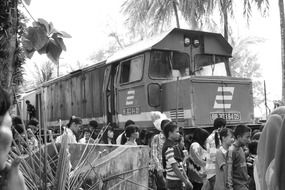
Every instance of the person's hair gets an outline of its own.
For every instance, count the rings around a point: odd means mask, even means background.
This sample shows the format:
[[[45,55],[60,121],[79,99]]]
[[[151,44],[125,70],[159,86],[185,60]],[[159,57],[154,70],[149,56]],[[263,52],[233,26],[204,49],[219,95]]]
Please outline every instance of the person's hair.
[[[214,130],[218,129],[224,126],[226,126],[226,120],[222,118],[216,118],[214,121],[214,122],[213,126]]]
[[[135,122],[131,120],[127,120],[125,124],[125,129],[130,125],[135,125]]]
[[[108,131],[110,131],[114,132],[114,128],[110,126],[109,126],[104,133],[102,137],[102,142],[103,140],[104,144],[108,144]],[[112,140],[111,138],[111,143],[114,144],[115,144],[115,141],[114,136]]]
[[[258,141],[261,135],[261,132],[259,132],[255,133],[252,137],[252,140],[257,140]]]
[[[90,129],[87,128],[83,130],[83,134],[87,133],[86,132],[91,134],[92,133]]]
[[[139,135],[139,139],[141,140],[145,139],[147,134],[147,130],[146,129],[142,129]]]
[[[220,128],[226,126],[226,120],[222,118],[217,118],[214,120],[213,129],[215,130],[219,129]],[[220,144],[218,132],[217,131],[215,132],[214,141],[215,139],[215,144],[216,148],[218,148]]]
[[[0,87],[0,116],[4,116],[8,111],[11,105],[11,102],[10,97],[7,91],[6,91]],[[0,117],[0,124],[2,123],[2,119]]]
[[[127,141],[126,133],[124,133],[123,135],[122,133],[121,141],[121,145],[124,145]]]
[[[68,125],[67,123],[67,128],[71,128],[70,127],[72,123],[78,124],[82,124],[82,122],[81,118],[73,116],[70,118]]]
[[[198,129],[195,129],[193,136],[192,142],[197,142],[202,148],[206,149],[205,145],[205,141],[206,141],[209,135],[209,134],[206,130],[201,128],[196,128]]]
[[[22,124],[22,121],[20,117],[16,116],[12,118],[12,123],[14,126],[20,124]]]
[[[28,100],[24,101],[27,103],[25,104],[30,104],[30,101]]]
[[[33,119],[29,121],[28,125],[37,126],[38,125],[38,121],[37,121]]]
[[[139,130],[137,126],[132,124],[128,126],[127,127],[125,131],[126,137],[129,138],[132,136],[130,135],[136,132]]]
[[[228,136],[229,134],[233,134],[233,131],[232,130],[228,128],[225,128],[221,130],[220,133],[219,132],[221,142],[222,142],[222,138],[224,138]]]
[[[170,122],[170,120],[169,119],[165,119],[161,121],[161,130],[162,132],[166,124]]]
[[[240,125],[236,126],[236,127],[234,131],[234,134],[235,138],[238,138],[238,136],[242,137],[246,132],[251,132],[251,129],[245,125]]]
[[[169,132],[173,132],[176,128],[177,130],[177,125],[172,122],[167,123],[164,127],[163,132],[166,138],[170,137],[169,136]]]
[[[251,141],[248,145],[248,148],[250,153],[256,155],[257,154],[257,150],[258,142],[257,140],[255,140]]]
[[[97,129],[98,125],[97,121],[93,120],[92,119],[89,123],[89,127],[90,126],[95,129],[96,127]]]

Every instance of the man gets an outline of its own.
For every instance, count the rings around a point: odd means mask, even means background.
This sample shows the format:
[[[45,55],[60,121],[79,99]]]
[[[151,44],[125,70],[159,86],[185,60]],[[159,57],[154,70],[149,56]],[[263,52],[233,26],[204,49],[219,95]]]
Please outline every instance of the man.
[[[127,140],[127,137],[125,135],[125,131],[119,135],[116,140],[116,144],[119,145],[125,144]],[[126,128],[130,125],[134,125],[135,123],[135,122],[131,120],[127,120],[129,121],[126,121],[124,129],[126,130]]]
[[[170,122],[164,126],[164,133],[166,140],[163,146],[162,151],[162,161],[163,167],[166,171],[166,177],[167,189],[170,190],[180,190],[184,189],[183,184],[184,182],[186,189],[187,190],[188,189],[192,190],[194,188],[193,187],[186,174],[183,168],[182,162],[183,161],[179,159],[176,159],[180,157],[175,150],[175,145],[178,143],[176,143],[180,137],[179,131],[177,126],[174,123]]]
[[[33,120],[31,119],[36,118],[36,111],[35,107],[31,104],[29,100],[26,100],[27,110],[29,120]]]
[[[81,124],[82,126],[82,122],[81,118],[73,116],[70,119],[69,123],[68,123],[66,128],[65,129],[63,134],[57,137],[55,142],[57,143],[61,143],[62,141],[63,136],[66,135],[67,135],[67,142],[70,143],[77,143],[76,136],[76,134],[77,136],[79,131]]]
[[[215,165],[216,159],[216,155],[217,149],[221,144],[219,135],[219,131],[225,127],[226,125],[226,120],[222,118],[216,118],[214,121],[213,127],[213,131],[207,139],[206,142],[207,157],[206,164],[206,168],[205,166],[208,182],[209,180],[209,190],[213,190],[214,188],[216,172]]]

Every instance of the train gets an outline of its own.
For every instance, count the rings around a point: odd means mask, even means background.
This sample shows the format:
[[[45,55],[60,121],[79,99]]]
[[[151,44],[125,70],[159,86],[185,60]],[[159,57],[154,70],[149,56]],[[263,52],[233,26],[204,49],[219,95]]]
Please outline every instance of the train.
[[[175,28],[167,32],[129,46],[117,52],[105,60],[83,69],[78,70],[44,83],[40,86],[22,97],[21,102],[21,115],[27,115],[24,101],[29,100],[36,108],[38,116],[46,121],[48,127],[59,126],[60,122],[67,123],[70,117],[74,115],[83,118],[83,124],[87,124],[91,120],[95,120],[101,125],[109,123],[115,124],[119,129],[123,129],[126,121],[131,119],[142,128],[154,128],[151,115],[154,110],[165,114],[185,130],[197,127],[209,128],[213,125],[213,121],[219,117],[226,119],[228,125],[245,124],[254,124],[254,112],[252,83],[251,79],[231,77],[229,70],[229,60],[232,56],[232,47],[221,34]]]

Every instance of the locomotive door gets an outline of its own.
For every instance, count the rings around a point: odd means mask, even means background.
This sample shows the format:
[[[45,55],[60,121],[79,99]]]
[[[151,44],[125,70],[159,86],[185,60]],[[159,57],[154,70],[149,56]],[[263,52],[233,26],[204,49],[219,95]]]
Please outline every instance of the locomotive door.
[[[119,127],[123,128],[126,121],[131,119],[131,120],[135,121],[137,125],[143,126],[149,119],[146,112],[147,110],[147,103],[145,88],[145,83],[143,79],[144,63],[144,56],[142,53],[141,55],[135,56],[121,61],[118,70],[115,84],[116,86],[116,109],[118,120]]]
[[[103,87],[104,99],[105,115],[106,114],[107,123],[115,123],[117,119],[116,118],[116,106],[115,101],[116,97],[114,85],[116,71],[118,65],[113,64],[111,65],[110,65],[106,68],[104,76],[104,83]]]

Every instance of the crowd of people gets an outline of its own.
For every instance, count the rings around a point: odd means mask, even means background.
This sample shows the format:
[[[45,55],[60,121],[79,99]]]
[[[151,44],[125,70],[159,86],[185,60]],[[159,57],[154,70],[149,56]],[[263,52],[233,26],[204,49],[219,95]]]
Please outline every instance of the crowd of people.
[[[255,190],[255,185],[253,171],[254,162],[257,152],[257,148],[258,140],[261,133],[259,129],[252,132],[250,128],[244,125],[239,125],[233,130],[226,127],[226,121],[221,118],[217,118],[214,122],[211,134],[206,129],[196,128],[192,135],[184,135],[175,123],[162,114],[160,117],[154,120],[154,125],[159,132],[158,134],[150,133],[145,129],[140,131],[138,126],[133,120],[128,120],[125,124],[124,131],[115,138],[115,131],[113,126],[109,126],[98,143],[105,144],[132,145],[148,145],[150,148],[150,155],[151,159],[150,166],[150,186],[154,189],[170,189],[218,190],[224,189],[245,190],[243,189]],[[55,143],[61,143],[64,135],[67,135],[68,143],[74,143],[91,144],[95,143],[99,132],[98,123],[94,120],[89,122],[88,126],[82,126],[82,119],[73,115],[66,126],[62,127],[62,133],[54,139]],[[42,140],[38,128],[39,123],[33,119],[28,122],[26,139],[21,120],[16,116],[12,121],[13,136],[23,155],[28,150],[37,150]]]
[[[162,120],[160,127],[156,127],[161,132],[152,138],[151,149],[151,154],[153,165],[151,172],[152,188],[160,190],[168,189],[182,190],[186,189],[201,190],[255,190],[256,188],[254,177],[254,163],[257,153],[258,142],[262,128],[253,131],[245,125],[238,125],[233,129],[226,127],[226,121],[221,118],[217,118],[214,122],[211,134],[206,129],[196,128],[192,135],[183,135],[176,124],[167,119]]]
[[[201,128],[196,128],[190,135],[185,135],[181,129],[173,122],[164,115],[156,118],[153,121],[155,128],[160,132],[155,134],[140,128],[134,121],[128,120],[125,124],[124,130],[121,134],[117,135],[114,126],[109,126],[105,131],[99,143],[106,144],[113,144],[137,146],[138,145],[148,145],[150,148],[150,168],[149,172],[150,180],[150,188],[156,189],[181,190],[193,189],[194,190],[256,190],[267,190],[272,189],[281,190],[285,187],[285,183],[283,179],[285,171],[283,159],[285,153],[284,149],[285,119],[284,121],[285,107],[272,111],[264,127],[253,130],[245,125],[239,125],[233,128],[228,128],[226,122],[223,118],[218,118],[214,121],[213,126],[209,131]],[[17,160],[12,163],[7,162],[9,151],[17,146],[17,150],[13,153],[26,154],[29,150],[36,151],[43,142],[39,129],[37,120],[31,117],[27,124],[27,129],[25,132],[22,121],[18,116],[11,119],[9,113],[10,101],[7,93],[0,88],[0,188],[4,185],[10,185],[15,189],[25,189],[24,180],[21,172],[17,168],[19,164]],[[62,133],[54,139],[56,143],[61,143],[64,135],[68,136],[68,143],[97,143],[99,131],[98,124],[95,120],[89,122],[88,126],[82,126],[82,119],[78,117],[72,116],[67,125],[62,128]],[[17,179],[9,179],[9,173],[12,169],[17,175]],[[13,187],[14,180],[18,180],[18,187]]]

